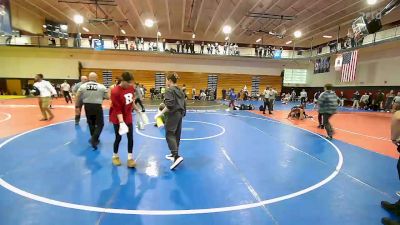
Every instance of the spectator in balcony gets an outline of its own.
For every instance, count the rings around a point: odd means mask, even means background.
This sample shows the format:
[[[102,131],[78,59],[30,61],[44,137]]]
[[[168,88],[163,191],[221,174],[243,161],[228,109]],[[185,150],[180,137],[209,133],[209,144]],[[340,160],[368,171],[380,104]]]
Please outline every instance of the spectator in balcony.
[[[6,34],[6,40],[5,41],[6,45],[11,45],[12,35],[8,34],[7,36]]]
[[[258,48],[258,52],[257,55],[258,57],[262,57],[263,49],[262,45],[261,47],[260,45]]]
[[[92,36],[89,36],[88,39],[89,44],[89,48],[92,48],[92,45],[93,41]]]
[[[162,41],[163,51],[167,50],[166,49],[166,41],[165,37]]]
[[[255,46],[254,50],[256,50],[254,52],[255,56],[258,56],[258,47],[260,46],[256,45]]]
[[[125,37],[124,42],[126,49],[127,50],[129,50],[129,41],[128,37]]]
[[[390,112],[391,111],[394,98],[395,97],[394,92],[395,91],[391,90],[390,91],[386,96],[386,100],[384,109],[386,112]]]
[[[219,47],[219,43],[216,42],[214,48],[215,46],[215,54],[219,55],[220,53]]]
[[[226,55],[227,55],[228,48],[228,44],[229,43],[225,42],[223,48],[223,54]]]
[[[190,49],[190,42],[185,42],[186,52],[187,53],[189,53]]]
[[[356,91],[353,95],[353,104],[352,108],[354,108],[359,109],[360,105],[359,107],[359,102],[361,97],[358,91]]]
[[[153,51],[153,42],[151,41],[150,40],[149,45],[148,51]]]
[[[355,39],[354,34],[352,28],[350,28],[348,29],[347,38],[347,48],[350,48],[355,47]]]
[[[211,44],[209,43],[207,43],[207,53],[210,54],[211,54]]]
[[[234,55],[235,55],[239,56],[240,54],[237,43],[235,43],[234,46]]]
[[[204,41],[202,41],[200,47],[200,54],[204,54],[204,48],[205,44]]]
[[[133,50],[138,50],[139,46],[139,43],[140,41],[138,37],[136,37],[134,43],[135,41],[135,49]]]
[[[113,44],[115,49],[117,49],[119,45],[118,42],[118,37],[115,35],[114,34],[113,40]]]
[[[177,53],[180,53],[181,47],[181,42],[178,40],[176,41]]]
[[[142,38],[144,37],[140,38],[140,50],[144,50],[144,38]]]
[[[193,54],[195,53],[195,48],[194,50],[195,44],[194,40],[191,40],[190,43],[190,53]]]
[[[132,51],[135,50],[135,45],[133,41],[130,43],[129,49]]]
[[[181,48],[182,46],[182,53],[186,53],[186,42],[182,40],[182,41],[181,44],[182,42]]]

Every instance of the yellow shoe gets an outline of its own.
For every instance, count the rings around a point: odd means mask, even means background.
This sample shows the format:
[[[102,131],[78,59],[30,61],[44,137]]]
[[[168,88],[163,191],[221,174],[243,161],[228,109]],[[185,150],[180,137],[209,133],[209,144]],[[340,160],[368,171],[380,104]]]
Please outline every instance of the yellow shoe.
[[[134,160],[132,159],[128,159],[127,164],[128,168],[135,168],[136,164]]]
[[[121,166],[121,162],[119,158],[120,157],[113,157],[112,160],[113,165],[116,166]]]

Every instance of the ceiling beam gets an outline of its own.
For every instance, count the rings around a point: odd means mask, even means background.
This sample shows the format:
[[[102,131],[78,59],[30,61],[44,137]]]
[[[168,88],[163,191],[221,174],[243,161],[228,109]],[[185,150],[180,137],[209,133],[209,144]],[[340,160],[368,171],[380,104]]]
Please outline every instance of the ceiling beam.
[[[242,2],[243,2],[243,0],[239,0],[239,1],[234,8],[230,13],[228,17],[224,20],[223,25],[227,23],[235,12],[239,7]],[[217,38],[217,37],[221,32],[223,28],[221,27],[218,32],[216,32],[215,36],[214,34],[214,39]]]
[[[196,19],[196,23],[194,27],[194,32],[196,32],[199,21],[201,17],[200,18],[203,8],[203,4],[205,0],[201,0],[199,12]]]
[[[290,35],[294,29],[291,28],[294,28],[299,29],[300,26],[303,31],[303,35],[305,38],[306,34],[308,34],[312,33],[315,29],[311,31],[305,32],[306,28],[310,27],[321,22],[320,20],[314,20],[314,22],[312,23],[306,22],[310,19],[316,15],[323,13],[327,8],[324,8],[324,9],[315,14],[311,17],[309,17],[305,20],[301,21],[300,23],[292,25],[287,31]],[[349,5],[348,5],[344,8],[341,10],[345,10],[358,4],[363,1],[358,0],[358,1],[355,2]],[[329,18],[339,13],[336,11],[328,15],[324,15],[325,18]],[[344,17],[342,15],[340,18],[330,22],[329,24],[331,24],[338,21]],[[366,8],[363,8],[359,10],[357,12],[364,10]],[[301,25],[303,24],[307,24],[303,27]],[[339,3],[344,0],[341,0],[337,2]],[[336,2],[335,4],[332,5],[336,5]],[[368,8],[370,7],[365,7]],[[274,43],[276,42],[275,40]]]
[[[331,7],[343,2],[345,0],[338,0],[333,3],[334,4],[329,5],[322,10],[318,11],[318,12],[311,15],[305,19],[304,19],[298,23],[296,23],[291,26],[287,28],[287,32],[293,28],[296,27],[300,27],[300,25],[305,23],[311,19],[315,16],[323,12],[330,7]],[[358,0],[358,1],[349,6],[347,6],[343,9],[346,9],[361,1]],[[265,41],[268,41],[272,39],[272,38],[268,37]],[[332,16],[333,15],[338,12],[336,12],[327,16],[326,17]],[[282,25],[282,24],[274,28],[276,29]],[[314,24],[319,22],[318,20],[313,23]],[[316,1],[316,3],[319,3],[321,1]],[[305,12],[305,10],[301,11],[304,12]],[[289,35],[291,36],[290,32]],[[307,25],[309,25],[308,23]]]
[[[266,10],[267,12],[269,8],[270,9],[274,7],[279,4],[282,0],[279,0],[275,1],[270,7],[269,5],[264,7],[262,10],[262,13],[266,13]],[[260,20],[260,18],[256,18],[258,19],[252,19],[248,25],[245,26],[247,27],[251,27],[252,25]],[[243,30],[242,33],[241,31],[237,37],[241,37],[246,31],[247,30]]]
[[[165,7],[167,14],[168,28],[169,34],[171,34],[171,23],[170,19],[169,10],[168,0],[165,0],[165,3],[166,7]]]
[[[211,20],[208,24],[206,29],[203,35],[205,37],[207,34],[211,26],[211,25],[213,22],[220,9],[220,7],[224,4],[222,3],[226,0],[220,0],[220,2],[219,2],[217,7],[216,10],[215,10]]]

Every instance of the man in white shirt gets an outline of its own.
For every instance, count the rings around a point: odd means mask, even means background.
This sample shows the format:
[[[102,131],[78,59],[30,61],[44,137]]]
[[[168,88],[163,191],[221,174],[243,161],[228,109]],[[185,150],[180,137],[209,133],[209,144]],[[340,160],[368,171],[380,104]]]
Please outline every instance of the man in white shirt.
[[[64,83],[61,84],[61,90],[63,91],[63,95],[65,99],[65,100],[68,104],[69,102],[72,103],[72,99],[70,95],[70,92],[71,88],[69,84],[68,84],[66,80],[65,79]]]
[[[52,120],[54,117],[53,113],[50,111],[49,106],[51,98],[51,96],[55,96],[58,94],[57,93],[55,89],[50,83],[50,82],[43,80],[43,76],[42,74],[38,74],[35,76],[35,80],[33,93],[37,96],[38,96],[39,103],[39,107],[41,111],[43,118],[39,121],[43,121]]]
[[[300,97],[301,103],[302,105],[306,103],[307,97],[307,91],[306,93],[305,89],[302,89],[301,93],[300,91]]]
[[[267,87],[264,91],[264,109],[263,114],[265,114],[266,107],[268,107],[269,114],[272,114],[274,102],[277,94],[279,94],[271,87]]]

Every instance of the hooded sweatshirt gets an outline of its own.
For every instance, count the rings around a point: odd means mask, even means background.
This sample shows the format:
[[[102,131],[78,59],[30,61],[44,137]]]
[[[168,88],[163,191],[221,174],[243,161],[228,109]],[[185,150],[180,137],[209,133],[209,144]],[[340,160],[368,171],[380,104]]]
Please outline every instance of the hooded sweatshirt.
[[[185,95],[183,91],[179,88],[177,86],[173,86],[169,88],[167,88],[165,94],[165,98],[164,102],[170,113],[173,113],[177,111],[180,111],[185,113],[186,109]]]

